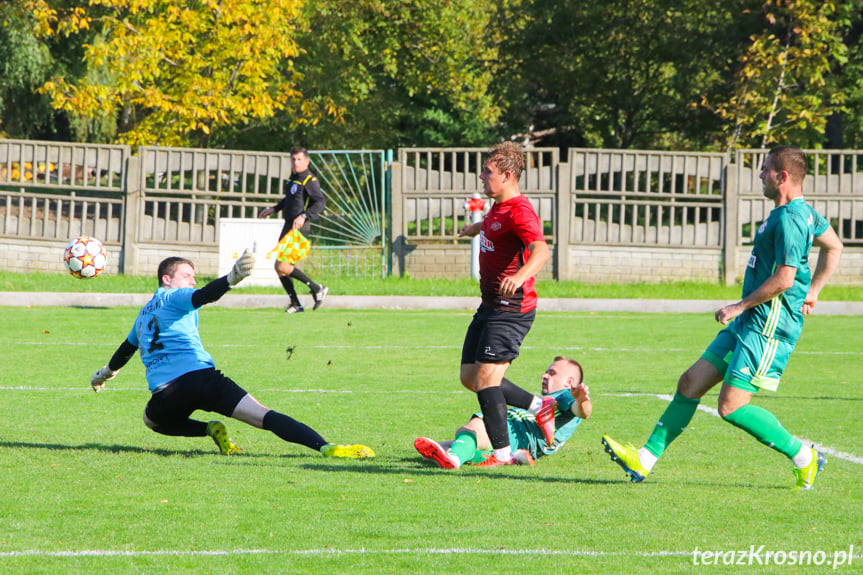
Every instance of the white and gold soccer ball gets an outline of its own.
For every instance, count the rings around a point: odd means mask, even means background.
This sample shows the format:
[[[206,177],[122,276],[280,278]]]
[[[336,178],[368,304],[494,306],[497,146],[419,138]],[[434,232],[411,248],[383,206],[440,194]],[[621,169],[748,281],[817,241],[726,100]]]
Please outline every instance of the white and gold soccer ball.
[[[69,243],[64,252],[63,259],[66,269],[75,277],[81,279],[88,279],[97,277],[104,271],[107,264],[107,251],[100,241],[92,237],[82,236]]]

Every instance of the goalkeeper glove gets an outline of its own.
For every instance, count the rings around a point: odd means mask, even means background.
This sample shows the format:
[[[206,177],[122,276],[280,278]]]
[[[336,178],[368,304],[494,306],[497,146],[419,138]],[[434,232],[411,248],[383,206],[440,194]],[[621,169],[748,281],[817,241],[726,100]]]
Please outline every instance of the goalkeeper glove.
[[[94,391],[97,392],[101,391],[104,387],[106,381],[114,378],[117,372],[112,370],[106,365],[94,374],[91,379],[91,385]]]
[[[232,287],[236,285],[242,280],[251,274],[255,264],[255,255],[247,248],[233,266],[227,277],[227,281]]]

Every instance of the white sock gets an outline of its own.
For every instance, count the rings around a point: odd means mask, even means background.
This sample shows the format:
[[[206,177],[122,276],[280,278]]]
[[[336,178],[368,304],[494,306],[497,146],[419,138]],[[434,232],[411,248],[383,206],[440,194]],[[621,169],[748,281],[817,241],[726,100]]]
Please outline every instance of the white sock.
[[[541,409],[542,405],[542,400],[539,396],[534,396],[528,410],[532,415],[537,415]]]
[[[803,468],[811,464],[813,458],[812,449],[805,445],[801,445],[801,448],[797,455],[792,458],[792,462],[796,468]]]
[[[511,448],[509,445],[504,448],[498,449],[493,449],[493,456],[497,458],[500,461],[508,462],[512,459]]]
[[[648,471],[652,471],[653,466],[655,465],[658,460],[658,458],[648,450],[643,447],[638,450],[638,457],[640,462],[644,468]]]

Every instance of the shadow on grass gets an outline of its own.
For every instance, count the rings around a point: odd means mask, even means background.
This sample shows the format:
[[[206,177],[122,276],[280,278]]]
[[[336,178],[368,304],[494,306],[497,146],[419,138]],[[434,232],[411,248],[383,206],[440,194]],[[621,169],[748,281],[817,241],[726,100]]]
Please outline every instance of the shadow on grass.
[[[216,449],[194,449],[188,450],[166,449],[154,449],[124,445],[111,445],[92,443],[77,445],[70,445],[51,443],[6,442],[0,441],[0,448],[44,449],[54,451],[76,451],[87,450],[118,454],[123,453],[130,453],[151,454],[166,457],[192,457],[213,456],[222,459],[223,457]],[[245,451],[223,459],[226,461],[231,460],[240,460],[250,458],[303,458],[307,455],[296,454],[250,453]]]
[[[468,465],[458,470],[446,470],[413,458],[386,458],[375,460],[368,460],[366,465],[358,465],[359,461],[354,459],[351,463],[330,459],[323,462],[303,463],[298,466],[311,471],[326,472],[350,472],[364,474],[388,474],[404,476],[458,476],[472,480],[478,478],[515,480],[532,482],[578,484],[614,484],[619,482],[615,480],[584,478],[558,477],[544,475],[507,473],[500,469],[491,470]]]

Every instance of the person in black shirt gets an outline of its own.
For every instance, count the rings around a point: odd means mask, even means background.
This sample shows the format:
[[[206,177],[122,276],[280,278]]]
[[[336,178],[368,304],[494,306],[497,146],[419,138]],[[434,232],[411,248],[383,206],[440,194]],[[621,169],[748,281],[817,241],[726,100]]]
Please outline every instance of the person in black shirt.
[[[285,184],[285,197],[275,206],[267,207],[258,214],[258,218],[265,218],[278,211],[282,212],[285,222],[280,234],[280,240],[292,230],[297,230],[308,238],[310,227],[310,221],[320,216],[325,207],[325,200],[316,177],[309,169],[310,160],[306,149],[302,147],[292,147],[291,153],[292,172],[289,179]],[[323,302],[328,292],[328,288],[313,281],[292,263],[285,260],[281,252],[275,263],[275,270],[285,290],[290,298],[290,305],[284,310],[288,313],[296,313],[304,311],[293,285],[293,279],[299,280],[309,288],[314,300],[314,310],[318,309]]]

